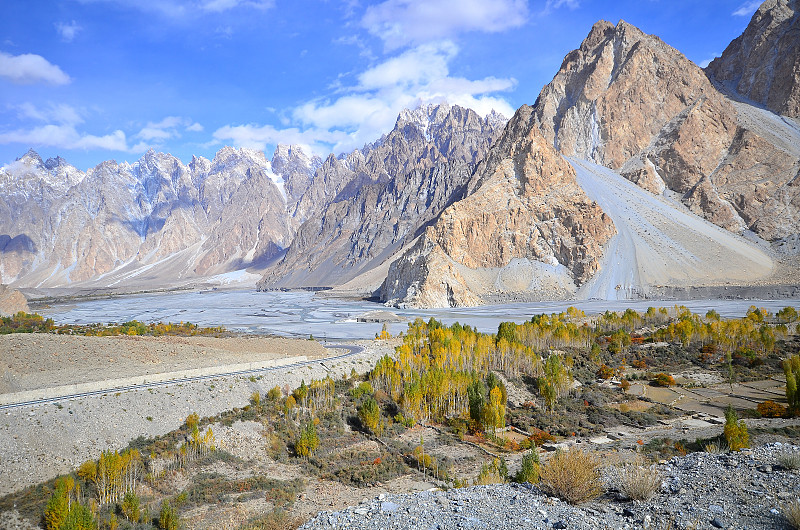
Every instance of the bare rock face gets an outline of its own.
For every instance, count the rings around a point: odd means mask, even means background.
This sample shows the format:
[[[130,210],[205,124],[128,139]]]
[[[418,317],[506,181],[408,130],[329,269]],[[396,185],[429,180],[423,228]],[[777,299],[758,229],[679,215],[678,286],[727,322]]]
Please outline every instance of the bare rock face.
[[[589,278],[597,269],[603,246],[614,233],[613,224],[597,205],[588,199],[576,182],[574,171],[541,134],[533,119],[533,108],[523,105],[507,126],[502,137],[485,161],[477,169],[466,197],[448,207],[411,248],[392,264],[381,290],[381,297],[387,304],[415,307],[474,305],[493,292],[533,292],[542,299],[563,296]],[[543,289],[542,277],[549,277],[551,282]]]
[[[0,284],[0,317],[6,317],[11,316],[21,311],[28,313],[30,312],[26,297],[17,290],[11,289],[6,285]]]
[[[715,88],[700,68],[656,37],[646,34],[624,22],[615,25],[603,21],[596,23],[579,49],[568,54],[553,81],[542,90],[535,106],[535,115],[544,136],[564,154],[583,158],[609,167],[648,191],[661,194],[667,189],[678,192],[693,211],[720,226],[735,232],[750,229],[769,241],[776,241],[800,230],[797,191],[791,183],[800,169],[800,130],[792,123],[769,116],[769,112],[730,100]],[[780,36],[786,42],[772,46],[788,46],[791,32],[769,31],[770,25],[759,38],[765,42]],[[773,6],[781,15],[772,18],[786,20],[785,9]],[[776,2],[767,2],[760,12]]]
[[[743,34],[732,41],[720,57],[711,62],[706,70],[710,77],[749,99],[765,106],[777,114],[798,118],[800,114],[800,13],[798,0],[767,0],[757,10]]]
[[[463,187],[469,178],[475,163],[485,155],[492,141],[500,132],[498,116],[482,118],[473,111],[456,106],[432,105],[400,113],[393,130],[377,143],[339,158],[330,156],[312,179],[323,180],[337,193],[317,215],[309,217],[300,227],[283,260],[269,269],[259,284],[259,288],[336,286],[380,265],[415,239],[425,225],[429,223],[446,207],[463,194]],[[317,193],[323,195],[321,185]]]

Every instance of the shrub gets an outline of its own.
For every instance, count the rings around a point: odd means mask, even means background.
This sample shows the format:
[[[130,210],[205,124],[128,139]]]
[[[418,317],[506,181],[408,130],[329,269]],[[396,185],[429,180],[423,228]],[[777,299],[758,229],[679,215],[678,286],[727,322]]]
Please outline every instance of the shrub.
[[[611,379],[615,374],[615,370],[607,365],[603,363],[596,372],[597,378],[605,380]]]
[[[617,479],[619,489],[621,493],[631,500],[648,500],[661,488],[662,480],[660,473],[652,467],[644,467],[637,465],[631,465],[618,472]]]
[[[596,497],[601,493],[599,469],[599,462],[596,457],[588,453],[576,449],[569,451],[557,451],[540,469],[540,487],[545,493],[559,498],[571,504],[577,504],[587,501]]]
[[[674,378],[670,375],[665,373],[657,373],[651,381],[651,386],[662,387],[668,387],[676,385]]]
[[[778,455],[777,460],[780,465],[786,469],[792,470],[796,470],[800,469],[800,452],[790,451],[787,450]]]
[[[791,527],[797,530],[800,530],[800,500],[795,500],[789,503],[784,507],[783,512],[784,516]]]
[[[294,530],[300,526],[303,522],[302,518],[293,517],[284,510],[280,509],[276,509],[264,516],[252,521],[242,529],[246,530]]]
[[[749,447],[749,434],[746,425],[743,420],[738,420],[738,416],[733,407],[729,405],[725,413],[726,420],[723,433],[731,451],[737,451],[741,449]]]
[[[261,401],[261,397],[260,392],[256,391],[255,391],[251,394],[250,401],[251,405],[255,407],[259,406]]]
[[[778,418],[783,417],[786,413],[786,407],[782,406],[782,405],[771,400],[767,400],[757,405],[757,410],[760,416],[767,418]]]
[[[281,398],[282,394],[282,392],[279,386],[274,387],[268,391],[267,396],[268,400],[275,402],[276,401]]]

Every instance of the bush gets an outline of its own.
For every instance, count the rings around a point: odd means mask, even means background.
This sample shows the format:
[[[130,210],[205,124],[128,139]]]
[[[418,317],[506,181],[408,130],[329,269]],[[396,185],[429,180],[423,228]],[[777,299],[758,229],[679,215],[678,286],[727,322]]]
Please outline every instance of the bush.
[[[757,411],[761,417],[770,418],[779,418],[783,417],[786,413],[787,408],[782,405],[771,400],[767,400],[757,405]]]
[[[568,451],[557,451],[540,469],[540,487],[545,493],[559,498],[571,504],[577,504],[587,501],[596,497],[601,493],[599,467],[599,462],[596,457],[588,453],[576,449]]]
[[[251,523],[243,527],[244,530],[294,530],[300,526],[303,522],[302,518],[293,517],[283,510],[279,509],[273,511],[266,515],[250,522]]]
[[[784,507],[783,512],[784,516],[791,527],[797,530],[800,530],[800,500],[795,500],[789,503]]]
[[[619,489],[621,493],[631,500],[648,500],[661,488],[662,480],[660,473],[653,468],[644,467],[637,465],[631,465],[618,472],[617,479]]]
[[[780,465],[786,469],[791,470],[796,470],[800,469],[800,452],[792,451],[787,450],[778,455],[777,460]]]
[[[665,373],[657,373],[651,381],[651,386],[662,387],[668,387],[676,385],[674,378],[670,375]]]

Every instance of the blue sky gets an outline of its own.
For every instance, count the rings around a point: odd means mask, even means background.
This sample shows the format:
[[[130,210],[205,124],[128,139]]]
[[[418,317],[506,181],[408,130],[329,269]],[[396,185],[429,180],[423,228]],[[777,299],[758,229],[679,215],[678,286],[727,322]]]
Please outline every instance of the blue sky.
[[[400,109],[443,100],[472,107],[484,114],[493,108],[508,115],[521,104],[534,102],[543,85],[552,79],[567,52],[578,47],[596,20],[625,20],[659,37],[699,64],[721,53],[730,41],[743,31],[760,2],[743,0],[443,0],[387,0],[382,2],[282,0],[3,0],[0,21],[0,165],[13,161],[32,147],[45,158],[61,155],[82,171],[107,159],[135,161],[149,148],[171,153],[187,163],[193,154],[210,157],[225,144],[265,150],[270,158],[276,143],[299,143],[321,155],[360,147],[390,130]]]

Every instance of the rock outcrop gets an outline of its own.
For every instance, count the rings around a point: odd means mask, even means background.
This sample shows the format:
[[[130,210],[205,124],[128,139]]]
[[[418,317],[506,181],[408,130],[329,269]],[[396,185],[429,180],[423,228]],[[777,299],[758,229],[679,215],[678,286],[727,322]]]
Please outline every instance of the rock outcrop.
[[[318,215],[309,217],[300,227],[283,260],[270,268],[258,286],[262,289],[293,287],[338,286],[380,266],[415,239],[423,228],[464,192],[463,188],[470,176],[475,165],[487,152],[491,143],[499,133],[504,120],[495,115],[483,118],[471,110],[445,104],[426,106],[400,114],[393,130],[378,142],[341,158],[329,157],[313,178],[339,183],[349,179],[345,185],[330,185],[337,193]],[[374,290],[384,278],[377,277],[359,284],[361,290]]]
[[[728,99],[709,80],[702,70],[661,40],[622,21],[615,25],[601,20],[594,26],[578,50],[569,53],[552,82],[543,89],[535,105],[535,115],[544,136],[564,154],[590,160],[615,170],[633,182],[654,193],[662,193],[666,189],[678,192],[686,205],[715,224],[735,232],[750,229],[769,241],[778,241],[800,230],[800,201],[794,181],[800,167],[800,131],[793,122],[782,120],[766,111]],[[763,40],[777,36],[775,32],[762,35]],[[769,2],[759,11],[768,12]]]
[[[0,284],[0,317],[6,317],[11,316],[21,311],[28,313],[30,312],[26,297],[22,293],[17,290],[8,288],[7,285]]]
[[[544,299],[568,296],[596,271],[604,245],[614,232],[613,224],[597,205],[588,199],[577,183],[574,171],[541,134],[535,122],[532,107],[522,106],[505,128],[503,135],[484,162],[476,169],[466,197],[448,207],[411,248],[392,264],[381,290],[381,298],[389,304],[407,307],[449,307],[479,304],[484,298],[503,293],[524,293],[528,296]]]
[[[706,69],[710,77],[737,93],[780,115],[800,118],[800,3],[796,0],[767,0],[757,10],[743,34],[730,43],[721,56],[712,61]]]

